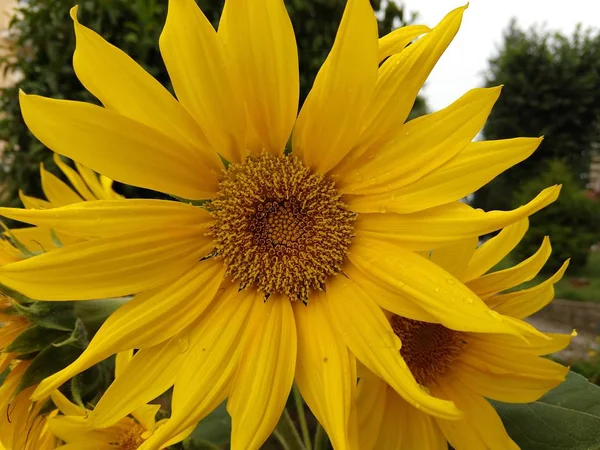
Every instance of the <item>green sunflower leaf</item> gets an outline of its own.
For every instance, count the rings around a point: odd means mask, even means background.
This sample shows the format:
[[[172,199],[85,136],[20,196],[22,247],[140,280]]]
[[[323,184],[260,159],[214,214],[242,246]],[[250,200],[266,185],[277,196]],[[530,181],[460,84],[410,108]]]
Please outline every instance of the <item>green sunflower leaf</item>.
[[[56,302],[32,301],[26,298],[21,298],[13,292],[9,296],[21,302],[14,307],[31,322],[39,326],[46,328],[63,331],[67,331],[71,332],[75,327],[76,323],[76,319],[73,308],[73,302]]]
[[[37,326],[31,326],[25,330],[18,336],[6,347],[5,351],[11,353],[18,353],[25,354],[39,351],[61,338],[61,337],[66,338],[70,335],[63,331],[50,329]]]
[[[571,372],[567,377],[566,381],[535,402],[526,404],[506,404],[498,402],[492,402],[500,416],[511,438],[524,450],[600,450],[600,387],[593,384],[580,375]]]
[[[184,450],[215,450],[224,448],[228,446],[231,432],[231,419],[226,409],[226,403],[224,402],[209,415],[199,423],[192,434],[183,443]]]
[[[40,382],[51,375],[61,370],[73,362],[83,351],[81,347],[70,344],[59,347],[51,345],[42,350],[31,362],[21,379],[15,395],[25,389]]]

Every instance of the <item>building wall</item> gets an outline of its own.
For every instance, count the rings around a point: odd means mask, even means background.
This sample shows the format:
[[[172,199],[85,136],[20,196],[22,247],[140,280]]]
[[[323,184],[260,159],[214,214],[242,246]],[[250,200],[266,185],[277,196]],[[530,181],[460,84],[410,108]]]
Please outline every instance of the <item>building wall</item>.
[[[13,13],[14,9],[17,4],[17,0],[0,0],[0,55],[4,56],[9,51],[5,48],[10,44],[7,38],[7,29]],[[6,77],[0,72],[0,86],[5,86],[10,85],[15,77],[10,74]]]

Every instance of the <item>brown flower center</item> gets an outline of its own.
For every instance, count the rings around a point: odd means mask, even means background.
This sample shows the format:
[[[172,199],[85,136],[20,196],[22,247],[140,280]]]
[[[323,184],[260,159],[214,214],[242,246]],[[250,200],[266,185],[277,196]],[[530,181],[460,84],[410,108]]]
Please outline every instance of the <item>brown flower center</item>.
[[[332,181],[320,175],[311,173],[295,156],[273,156],[265,154],[258,157],[248,157],[244,163],[230,165],[219,184],[219,191],[210,208],[214,219],[211,232],[216,243],[217,256],[223,258],[227,268],[227,275],[240,282],[240,287],[254,286],[266,294],[281,293],[293,300],[307,301],[311,290],[323,289],[328,277],[340,270],[354,232],[353,225],[355,214],[347,210]]]
[[[144,441],[142,434],[146,431],[144,427],[140,424],[134,423],[132,426],[122,432],[122,434],[118,437],[117,441],[111,444],[118,450],[136,450]]]
[[[425,386],[435,385],[448,370],[453,362],[460,354],[466,342],[464,333],[449,329],[440,324],[422,322],[395,315],[391,318],[391,323],[394,333],[400,338],[402,345],[400,352],[418,383]]]

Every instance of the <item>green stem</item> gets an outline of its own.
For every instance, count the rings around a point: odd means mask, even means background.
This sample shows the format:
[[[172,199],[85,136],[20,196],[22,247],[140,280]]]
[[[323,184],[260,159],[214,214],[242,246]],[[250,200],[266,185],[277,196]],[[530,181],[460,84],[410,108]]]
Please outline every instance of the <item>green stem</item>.
[[[315,441],[314,450],[327,450],[328,448],[329,440],[327,435],[324,429],[321,425],[322,424],[318,424],[314,439]]]
[[[293,389],[293,395],[296,408],[300,425],[300,427],[305,448],[310,450],[312,447],[310,435],[306,419],[306,415],[305,411],[304,402],[301,395],[299,390],[296,384],[294,384]]]
[[[286,408],[284,411],[273,433],[276,438],[278,439],[284,450],[309,450],[304,447],[302,440]]]

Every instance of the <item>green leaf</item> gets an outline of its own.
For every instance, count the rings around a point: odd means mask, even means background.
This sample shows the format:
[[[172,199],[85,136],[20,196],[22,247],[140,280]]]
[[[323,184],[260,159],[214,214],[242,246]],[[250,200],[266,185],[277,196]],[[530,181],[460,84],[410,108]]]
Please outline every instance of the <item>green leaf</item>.
[[[68,335],[63,331],[49,329],[38,326],[32,326],[25,330],[18,336],[6,347],[5,351],[12,353],[33,353],[41,350],[62,337],[67,339]]]
[[[33,360],[23,375],[15,395],[28,387],[39,383],[44,379],[61,370],[73,362],[82,352],[82,348],[70,344],[61,347],[49,346],[40,352]]]
[[[73,302],[55,302],[33,301],[29,299],[19,298],[19,294],[13,293],[9,296],[18,300],[21,304],[15,306],[21,314],[25,316],[30,322],[45,328],[64,331],[72,331],[75,327],[75,318]]]
[[[524,450],[600,450],[600,387],[589,382],[583,377],[572,372],[567,377],[566,381],[537,401],[529,404],[506,404],[498,402],[493,403],[512,439]]]
[[[226,401],[219,406],[213,412],[200,422],[191,435],[183,442],[184,450],[204,450],[224,448],[230,442],[231,427],[231,419],[226,409]]]

